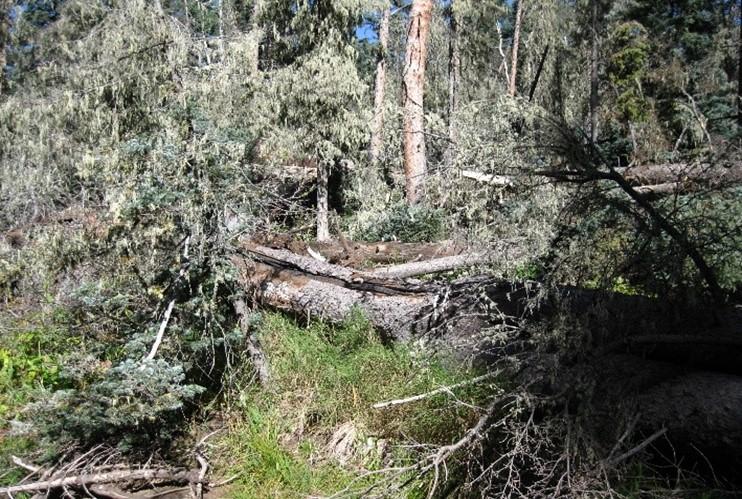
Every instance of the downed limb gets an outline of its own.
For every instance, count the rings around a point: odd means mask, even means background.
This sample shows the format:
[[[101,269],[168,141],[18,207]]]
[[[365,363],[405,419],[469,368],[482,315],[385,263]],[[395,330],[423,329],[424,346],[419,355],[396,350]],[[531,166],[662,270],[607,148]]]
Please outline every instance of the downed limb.
[[[376,403],[372,407],[375,409],[380,409],[405,404],[419,401],[444,393],[449,393],[456,389],[482,382],[495,377],[501,373],[501,371],[495,371],[463,382],[448,386],[441,387],[437,389],[421,394],[402,399],[399,399]]]
[[[79,487],[96,484],[138,481],[138,480],[155,481],[196,482],[200,473],[192,471],[161,469],[146,469],[134,470],[128,469],[116,471],[98,473],[92,472],[74,476],[69,476],[0,488],[0,496],[6,496],[11,497],[15,494],[23,492],[43,491],[66,487]]]
[[[513,241],[508,240],[501,242],[494,248],[484,251],[468,253],[400,264],[392,266],[377,268],[370,272],[373,276],[400,279],[455,270],[463,268],[489,264],[505,261],[514,261],[522,256]]]
[[[459,246],[452,241],[444,241],[432,243],[374,242],[366,242],[350,241],[341,236],[339,241],[314,242],[308,243],[294,238],[286,234],[258,234],[249,239],[243,239],[240,244],[244,246],[254,245],[276,249],[287,250],[298,255],[309,255],[313,252],[318,253],[330,263],[346,265],[358,269],[366,267],[372,264],[392,264],[417,260],[424,260],[456,255],[465,252],[465,248]]]
[[[156,355],[164,336],[165,331],[169,323],[176,301],[173,297],[169,302],[160,325],[154,342],[149,353],[145,358],[145,360],[153,360]],[[183,263],[179,272],[177,279],[179,279],[185,276],[187,272],[187,267],[186,263],[188,259],[190,238],[190,235],[185,238],[183,256]]]
[[[514,185],[512,178],[508,176],[500,175],[488,174],[471,170],[462,170],[461,175],[466,178],[474,180],[478,182],[505,187],[510,187]]]

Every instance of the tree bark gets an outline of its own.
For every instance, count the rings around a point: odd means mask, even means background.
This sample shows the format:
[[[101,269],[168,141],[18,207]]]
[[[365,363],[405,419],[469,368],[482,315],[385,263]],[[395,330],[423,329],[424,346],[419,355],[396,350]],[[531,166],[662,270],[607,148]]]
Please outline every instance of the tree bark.
[[[328,241],[330,238],[329,223],[329,193],[328,189],[329,173],[329,166],[325,161],[321,161],[318,165],[317,178],[317,187],[316,191],[317,199],[317,241]]]
[[[254,0],[253,8],[251,14],[251,20],[250,20],[252,35],[254,37],[251,58],[250,62],[253,76],[259,73],[260,48],[260,44],[263,37],[263,31],[258,21],[261,7],[261,0]]]
[[[6,49],[8,41],[10,25],[10,10],[12,6],[12,2],[9,0],[0,0],[0,96],[2,96],[5,85],[5,68],[7,63],[6,56]]]
[[[742,130],[742,0],[739,1],[738,21],[739,25],[738,52],[738,77],[737,100],[737,108],[738,112],[737,119],[738,127]]]
[[[449,143],[447,147],[445,160],[446,164],[450,166],[455,156],[456,145],[458,141],[458,130],[455,119],[458,108],[459,87],[461,64],[460,54],[459,27],[455,9],[455,0],[452,0],[450,7],[450,29],[449,52],[449,88],[448,115]]]
[[[518,0],[517,3],[516,14],[513,38],[513,42],[511,58],[511,67],[509,87],[508,93],[513,98],[516,94],[517,70],[521,26],[522,22],[523,0]]]
[[[592,39],[590,69],[590,130],[591,143],[593,146],[596,144],[598,136],[598,122],[599,88],[598,59],[599,55],[598,44],[598,0],[591,0],[592,6],[592,21],[591,23]]]
[[[424,94],[425,72],[428,39],[433,6],[433,0],[413,0],[410,18],[405,58],[404,83],[404,156],[407,202],[411,205],[418,203],[422,196],[423,186],[427,170],[426,163],[425,131],[424,122]]]
[[[384,106],[385,97],[386,75],[386,63],[388,48],[389,27],[391,11],[388,7],[383,12],[379,27],[379,52],[376,72],[374,98],[374,111],[369,152],[369,156],[372,166],[376,166],[383,144]]]
[[[540,58],[536,73],[533,81],[530,88],[528,98],[529,102],[532,102],[539,82],[550,47],[547,43]]]
[[[666,164],[658,164],[640,165],[618,170],[631,185],[642,186],[675,183],[680,185],[695,184],[710,187],[720,187],[742,183],[742,163],[733,163],[728,165],[701,163],[670,163]]]

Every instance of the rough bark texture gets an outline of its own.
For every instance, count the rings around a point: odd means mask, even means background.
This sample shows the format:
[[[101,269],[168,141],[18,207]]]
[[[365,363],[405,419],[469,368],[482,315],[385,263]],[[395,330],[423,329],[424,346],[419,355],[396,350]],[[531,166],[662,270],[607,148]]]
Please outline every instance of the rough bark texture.
[[[516,94],[518,55],[519,48],[523,6],[524,0],[518,0],[517,5],[512,48],[510,80],[509,85],[509,95],[513,98]]]
[[[379,27],[379,54],[377,63],[374,96],[374,112],[372,124],[371,140],[369,150],[369,156],[372,166],[377,163],[383,144],[384,105],[386,80],[386,61],[388,49],[388,45],[390,14],[390,8],[384,10]]]
[[[317,199],[317,241],[326,241],[330,239],[329,224],[329,193],[328,189],[329,175],[329,167],[326,163],[322,162],[318,165],[317,174],[317,187],[316,191]]]
[[[417,260],[428,260],[436,258],[461,254],[467,252],[476,251],[457,244],[451,241],[444,241],[436,243],[414,243],[384,242],[370,243],[347,240],[341,236],[340,241],[312,242],[301,241],[286,235],[276,234],[260,234],[244,240],[241,244],[248,244],[252,243],[276,249],[286,249],[293,253],[306,256],[310,255],[309,249],[320,254],[330,263],[338,264],[355,268],[364,268],[376,264],[392,264]]]
[[[406,49],[404,75],[404,158],[406,185],[406,197],[409,204],[416,204],[421,199],[423,185],[426,174],[426,156],[424,118],[424,88],[427,45],[433,6],[433,0],[414,0],[412,4]]]

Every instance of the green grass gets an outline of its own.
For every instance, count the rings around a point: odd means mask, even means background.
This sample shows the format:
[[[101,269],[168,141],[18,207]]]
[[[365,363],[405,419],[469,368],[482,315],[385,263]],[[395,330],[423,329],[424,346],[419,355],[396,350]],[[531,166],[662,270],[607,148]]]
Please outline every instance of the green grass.
[[[366,444],[384,439],[392,444],[409,442],[448,443],[460,435],[476,417],[473,410],[454,403],[445,395],[390,409],[371,409],[375,402],[418,394],[474,376],[471,372],[444,366],[441,362],[417,356],[408,347],[383,345],[367,322],[358,314],[337,328],[316,322],[304,328],[282,315],[268,314],[260,327],[259,336],[270,363],[272,384],[267,392],[250,383],[240,394],[229,433],[222,442],[220,459],[224,474],[242,473],[230,491],[230,497],[245,498],[272,497],[304,497],[308,495],[329,495],[350,485],[362,470],[372,470],[388,464],[391,455],[397,464],[414,461],[412,451],[393,449],[383,456],[378,446]],[[356,446],[350,461],[342,465],[326,450],[328,439],[339,426],[351,422],[357,431]],[[475,401],[484,395],[484,387],[472,387],[456,393],[462,400]],[[364,478],[351,484],[354,490],[362,490],[373,483],[371,478]]]

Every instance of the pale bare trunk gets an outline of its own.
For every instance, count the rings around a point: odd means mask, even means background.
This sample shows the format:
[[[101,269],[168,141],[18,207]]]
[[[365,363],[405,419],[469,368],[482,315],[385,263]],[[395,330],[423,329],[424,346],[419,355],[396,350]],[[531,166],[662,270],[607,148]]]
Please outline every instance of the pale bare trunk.
[[[449,95],[448,110],[449,142],[446,153],[446,164],[450,165],[453,160],[458,139],[458,129],[455,122],[455,118],[458,108],[458,92],[460,76],[460,53],[458,25],[454,9],[454,3],[453,0],[451,4],[450,23],[451,28],[449,48]]]
[[[599,103],[599,98],[598,91],[599,87],[598,64],[598,37],[597,28],[598,20],[598,0],[592,0],[592,36],[591,59],[591,69],[590,80],[591,84],[590,103],[590,123],[591,143],[595,146],[598,136],[598,118],[597,111]]]
[[[379,49],[380,53],[377,65],[374,98],[374,113],[372,125],[372,132],[369,153],[370,161],[373,166],[377,163],[383,144],[384,104],[385,96],[386,74],[386,61],[388,46],[390,11],[388,7],[383,13],[379,28]]]
[[[424,129],[424,86],[427,45],[433,6],[433,0],[414,0],[412,4],[405,59],[404,82],[404,157],[406,184],[406,196],[409,204],[415,204],[421,199],[423,186],[426,174],[426,155]]]
[[[318,165],[317,180],[317,241],[326,241],[330,239],[329,224],[328,188],[329,166],[326,162],[322,162]]]
[[[523,4],[524,0],[518,0],[516,12],[516,17],[514,29],[511,63],[511,69],[509,87],[509,96],[514,97],[516,93],[517,67],[518,61],[518,55],[522,17]]]

